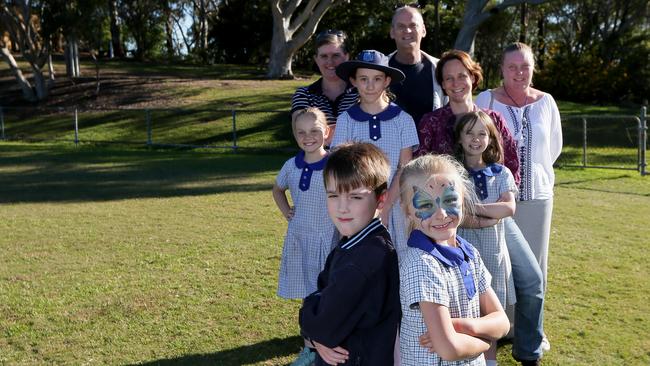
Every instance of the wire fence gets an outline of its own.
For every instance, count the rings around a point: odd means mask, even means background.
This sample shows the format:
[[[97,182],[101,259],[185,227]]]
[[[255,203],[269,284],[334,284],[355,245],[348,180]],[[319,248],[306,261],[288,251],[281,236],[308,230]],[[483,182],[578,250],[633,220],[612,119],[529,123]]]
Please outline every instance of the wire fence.
[[[5,140],[72,142],[76,144],[85,143],[118,144],[163,147],[223,149],[235,151],[243,149],[282,151],[295,149],[291,132],[289,111],[232,109],[228,110],[200,109],[101,109],[0,107],[0,139]],[[644,106],[637,115],[612,114],[594,115],[570,115],[562,117],[564,149],[556,165],[590,168],[622,169],[639,171],[642,175],[646,175],[647,127],[647,110]]]

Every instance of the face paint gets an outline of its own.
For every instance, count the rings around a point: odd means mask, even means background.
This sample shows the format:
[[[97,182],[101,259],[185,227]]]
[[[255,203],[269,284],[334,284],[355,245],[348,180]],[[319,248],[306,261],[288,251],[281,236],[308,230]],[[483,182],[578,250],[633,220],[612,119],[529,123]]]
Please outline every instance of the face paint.
[[[460,217],[461,206],[460,205],[460,197],[453,185],[447,185],[444,189],[441,195],[434,198],[432,195],[416,186],[413,186],[414,193],[412,202],[415,209],[415,216],[423,220],[430,218],[437,210],[438,208],[442,209],[449,215]]]

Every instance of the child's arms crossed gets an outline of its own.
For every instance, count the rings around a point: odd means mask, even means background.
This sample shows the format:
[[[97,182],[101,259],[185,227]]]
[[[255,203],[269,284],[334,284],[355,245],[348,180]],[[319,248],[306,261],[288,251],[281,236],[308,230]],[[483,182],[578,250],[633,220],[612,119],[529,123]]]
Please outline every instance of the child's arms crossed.
[[[494,291],[490,288],[489,290],[481,294],[479,299],[481,314],[481,318],[453,318],[452,322],[457,332],[464,333],[473,336],[493,340],[497,340],[505,335],[509,329],[509,321]]]
[[[439,355],[443,359],[449,361],[459,360],[477,356],[489,349],[490,343],[482,339],[470,335],[457,332],[454,328],[448,308],[442,305],[430,302],[420,302],[419,306],[427,328],[427,333],[425,334],[430,341],[428,344],[428,348]]]
[[[476,205],[476,213],[480,216],[496,219],[500,219],[508,217],[514,215],[516,203],[515,202],[515,197],[513,191],[506,191],[501,194],[497,202],[493,203],[479,204]]]

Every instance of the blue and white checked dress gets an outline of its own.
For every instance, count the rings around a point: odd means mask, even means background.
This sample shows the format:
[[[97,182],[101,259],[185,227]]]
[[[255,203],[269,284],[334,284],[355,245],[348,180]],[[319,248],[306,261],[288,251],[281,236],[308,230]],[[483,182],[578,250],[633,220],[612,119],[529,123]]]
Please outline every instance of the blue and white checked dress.
[[[338,240],[338,234],[335,235],[335,228],[328,216],[326,205],[326,194],[323,181],[323,170],[325,159],[319,162],[307,165],[312,168],[310,179],[305,179],[303,173],[307,167],[301,157],[304,153],[302,152],[295,157],[288,160],[283,166],[276,179],[277,186],[283,189],[289,189],[294,207],[294,216],[289,222],[283,248],[278,283],[278,296],[285,298],[301,299],[317,290],[317,279],[325,264],[327,257]],[[300,189],[299,184],[305,184],[304,180],[309,180],[308,189],[304,191]]]
[[[482,354],[474,358],[457,361],[445,361],[438,355],[419,345],[419,337],[427,331],[426,325],[419,307],[419,302],[429,302],[438,304],[448,307],[451,318],[477,318],[481,316],[479,299],[481,294],[485,293],[490,287],[491,278],[481,259],[480,255],[472,245],[467,246],[473,250],[474,256],[470,263],[476,292],[472,298],[468,299],[467,292],[458,266],[451,267],[444,264],[433,255],[418,248],[407,247],[400,262],[400,296],[402,311],[402,319],[400,333],[401,366],[440,365],[462,365],[481,366],[486,364]]]
[[[480,253],[486,267],[492,276],[491,285],[503,307],[514,304],[516,299],[511,263],[505,240],[504,224],[502,221],[493,226],[481,228],[458,228],[458,234],[472,244]],[[516,196],[517,190],[513,175],[507,167],[499,164],[493,164],[482,170],[470,173],[477,194],[483,203],[495,203],[504,192],[513,192]]]
[[[415,149],[419,144],[417,132],[412,117],[392,102],[385,110],[376,115],[365,113],[358,104],[350,108],[339,116],[337,120],[337,126],[331,146],[335,146],[345,142],[369,142],[379,147],[387,156],[390,163],[391,171],[389,181],[391,185],[399,163],[400,151],[405,148]],[[401,209],[399,198],[393,204],[388,224],[384,223],[388,228],[399,258],[406,247],[407,238],[405,217]]]

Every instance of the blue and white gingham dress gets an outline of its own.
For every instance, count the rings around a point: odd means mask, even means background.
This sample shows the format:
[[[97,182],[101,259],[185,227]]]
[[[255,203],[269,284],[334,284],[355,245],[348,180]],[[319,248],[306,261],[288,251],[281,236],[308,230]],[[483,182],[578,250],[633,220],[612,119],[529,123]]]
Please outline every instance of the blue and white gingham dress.
[[[387,156],[390,163],[391,171],[389,181],[391,185],[399,163],[400,151],[405,148],[415,149],[419,144],[417,132],[412,117],[392,102],[385,110],[376,115],[366,114],[358,104],[350,108],[345,112],[339,115],[335,132],[331,146],[334,147],[344,142],[369,142],[379,147]],[[388,228],[399,258],[407,245],[406,221],[400,206],[400,202],[398,198],[393,205],[388,223],[384,223]]]
[[[500,222],[493,226],[481,228],[458,228],[458,234],[472,244],[480,253],[486,267],[492,276],[491,285],[504,308],[516,302],[515,290],[510,259],[505,240],[504,222]],[[474,178],[473,182],[479,196],[487,191],[487,197],[481,200],[482,203],[495,203],[504,192],[513,192],[516,196],[517,190],[513,176],[508,168],[499,164],[493,164],[476,173],[483,176],[479,180],[481,187]]]
[[[301,299],[317,290],[317,277],[324,267],[327,256],[338,241],[338,235],[333,224],[329,218],[326,207],[326,194],[323,181],[323,170],[313,170],[308,190],[302,191],[299,187],[302,171],[296,164],[296,156],[286,161],[276,179],[276,184],[283,189],[289,189],[294,207],[294,217],[289,221],[283,248],[278,283],[278,296],[285,298]]]
[[[419,337],[427,331],[426,325],[419,307],[419,302],[431,302],[448,307],[451,318],[477,318],[481,317],[479,297],[490,288],[490,274],[484,266],[479,253],[474,248],[474,258],[471,262],[476,294],[469,300],[459,267],[450,267],[445,265],[432,255],[418,248],[407,247],[400,262],[400,296],[402,311],[402,319],[400,331],[401,366],[438,365],[464,365],[477,366],[486,365],[482,354],[474,358],[457,361],[445,361],[438,355],[419,345]]]

